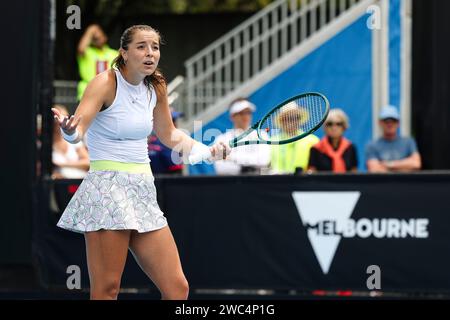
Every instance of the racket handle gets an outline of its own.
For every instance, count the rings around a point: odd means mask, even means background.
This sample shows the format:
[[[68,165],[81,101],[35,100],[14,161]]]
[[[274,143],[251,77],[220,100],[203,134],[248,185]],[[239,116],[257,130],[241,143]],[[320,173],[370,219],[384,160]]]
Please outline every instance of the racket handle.
[[[190,164],[192,165],[197,164],[203,161],[208,160],[212,157],[212,155],[209,147],[201,143],[195,143],[188,158]]]

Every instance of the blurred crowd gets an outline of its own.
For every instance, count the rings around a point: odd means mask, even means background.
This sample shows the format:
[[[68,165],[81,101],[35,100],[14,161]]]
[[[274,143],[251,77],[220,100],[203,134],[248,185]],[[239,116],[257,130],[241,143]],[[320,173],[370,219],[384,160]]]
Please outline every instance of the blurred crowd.
[[[295,174],[321,172],[345,173],[358,171],[358,158],[357,147],[344,135],[350,124],[350,120],[344,111],[333,107],[324,123],[324,135],[322,139],[313,134],[289,144],[279,145],[249,145],[233,148],[227,159],[215,162],[214,168],[217,175],[261,174]],[[415,140],[410,137],[399,136],[400,114],[395,106],[387,105],[382,108],[378,117],[382,135],[364,146],[367,172],[407,172],[421,169],[421,159]],[[78,45],[77,59],[80,78],[77,95],[79,100],[82,96],[88,82],[101,72],[109,68],[118,51],[108,46],[106,33],[97,25],[91,25],[85,31]],[[53,145],[52,160],[54,169],[52,175],[53,179],[66,178],[83,178],[89,169],[89,158],[85,143],[71,144],[63,139],[57,125],[53,132]],[[163,174],[180,175],[186,172],[181,156],[169,149],[158,140],[157,135],[153,134],[148,137],[148,151],[151,167],[154,174]],[[253,115],[257,107],[247,99],[241,98],[232,102],[229,108],[229,116],[233,126],[223,134],[217,137],[217,141],[227,142],[247,130],[253,122]],[[172,118],[174,125],[184,115],[171,108]],[[54,105],[67,116],[70,112],[62,105]],[[254,132],[245,138],[254,141],[258,133]],[[281,127],[283,128],[283,112],[280,116]],[[282,130],[290,130],[288,126]]]
[[[223,175],[247,173],[290,174],[324,172],[344,173],[358,171],[358,164],[357,147],[344,136],[351,123],[345,112],[338,108],[332,108],[329,113],[324,123],[324,135],[322,139],[312,134],[295,142],[287,144],[270,146],[266,145],[252,145],[234,148],[227,159],[214,163],[216,172]],[[365,147],[366,168],[368,172],[408,172],[421,169],[421,158],[415,140],[410,137],[403,137],[399,135],[400,115],[396,107],[387,105],[382,108],[378,118],[382,133],[379,138],[368,143]],[[234,128],[216,139],[230,140],[249,128],[252,122],[252,115],[257,107],[249,101],[244,99],[239,99],[231,104],[229,111],[230,117]],[[250,135],[247,140],[255,140]]]

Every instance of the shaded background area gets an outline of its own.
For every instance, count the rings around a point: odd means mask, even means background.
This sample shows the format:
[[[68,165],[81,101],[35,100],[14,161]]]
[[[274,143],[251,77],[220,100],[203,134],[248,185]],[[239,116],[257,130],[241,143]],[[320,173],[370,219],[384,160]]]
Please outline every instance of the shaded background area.
[[[181,15],[166,14],[158,15],[150,15],[138,17],[124,17],[113,26],[105,27],[105,31],[109,38],[108,44],[111,48],[118,49],[119,47],[121,33],[128,27],[135,24],[147,24],[155,28],[161,33],[164,43],[161,49],[161,56],[160,67],[165,75],[169,82],[178,75],[184,75],[184,62],[193,55],[222,35],[239,24],[250,16],[250,14],[242,13],[219,13],[215,14]],[[82,35],[85,28],[80,31],[76,30],[70,30],[58,25],[58,30],[55,47],[55,79],[74,80],[79,80],[76,58],[76,50],[78,42]],[[60,19],[58,23],[65,23],[65,19]],[[67,41],[68,38],[73,40]]]
[[[450,31],[450,20],[447,15],[450,10],[450,2],[437,0],[429,1],[413,0],[413,44],[412,53],[413,57],[412,74],[412,128],[422,155],[424,169],[450,169],[450,136],[449,131],[450,123],[450,45],[448,38]]]
[[[245,1],[241,0],[211,0],[207,1],[181,0],[164,1],[160,0],[141,1],[129,0],[111,0],[107,1],[97,0],[81,1],[59,0],[56,3],[56,30],[55,55],[55,79],[78,80],[76,53],[77,44],[83,33],[90,24],[97,23],[104,29],[109,38],[108,44],[114,49],[118,49],[121,33],[128,27],[135,24],[148,24],[161,32],[165,45],[161,47],[162,57],[159,65],[169,81],[178,75],[184,75],[184,61],[245,20],[272,0]],[[66,9],[71,3],[79,6],[81,10],[81,30],[69,30],[66,26],[66,20],[70,15],[66,13]]]
[[[9,50],[1,50],[3,64],[2,69],[4,79],[7,83],[0,92],[2,104],[2,124],[0,128],[2,139],[2,148],[0,182],[1,207],[0,214],[0,264],[29,264],[31,260],[31,245],[32,219],[36,203],[35,193],[37,180],[35,167],[37,158],[36,147],[36,110],[39,103],[42,78],[40,70],[43,44],[40,40],[41,28],[40,20],[42,7],[39,1],[18,0],[3,4],[6,11],[2,21],[8,28],[9,32],[4,32],[2,38],[3,43],[15,51],[15,55]]]

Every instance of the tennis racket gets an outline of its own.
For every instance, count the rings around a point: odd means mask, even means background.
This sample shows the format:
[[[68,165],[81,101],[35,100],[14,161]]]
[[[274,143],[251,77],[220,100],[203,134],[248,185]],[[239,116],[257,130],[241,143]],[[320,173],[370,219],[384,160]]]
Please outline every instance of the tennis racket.
[[[294,142],[303,138],[316,131],[324,122],[327,117],[329,110],[329,102],[323,94],[314,92],[300,94],[290,98],[279,104],[271,110],[263,117],[242,134],[230,140],[228,145],[232,148],[245,145],[258,144],[280,145]],[[189,157],[189,162],[193,165],[211,157],[211,153],[205,150],[205,152],[195,154]],[[257,136],[256,140],[247,140],[243,139],[256,130]]]

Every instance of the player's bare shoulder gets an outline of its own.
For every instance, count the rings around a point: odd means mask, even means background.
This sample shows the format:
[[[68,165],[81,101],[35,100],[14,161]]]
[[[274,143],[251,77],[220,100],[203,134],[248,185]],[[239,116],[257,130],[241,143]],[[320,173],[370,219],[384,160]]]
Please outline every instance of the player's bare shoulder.
[[[114,90],[116,86],[116,77],[114,69],[109,69],[102,72],[95,76],[95,77],[91,82],[91,83],[96,89],[105,90],[107,91]]]
[[[107,70],[102,72],[98,74],[95,78],[91,80],[86,90],[86,94],[93,94],[102,100],[102,104],[109,105],[114,101],[116,89],[116,77],[115,72],[112,68]]]

